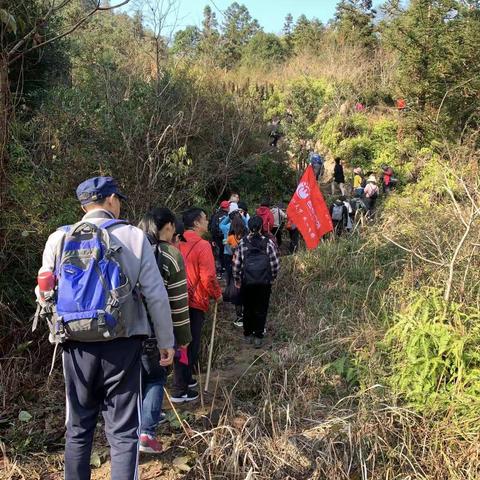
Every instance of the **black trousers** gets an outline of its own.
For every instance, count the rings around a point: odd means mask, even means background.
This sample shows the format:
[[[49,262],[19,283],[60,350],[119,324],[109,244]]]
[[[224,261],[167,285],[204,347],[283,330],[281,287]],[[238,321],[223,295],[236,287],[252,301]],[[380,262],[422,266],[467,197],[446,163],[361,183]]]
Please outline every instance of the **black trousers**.
[[[245,285],[241,287],[241,292],[243,307],[243,321],[244,335],[247,336],[253,335],[263,339],[271,292],[271,285]]]
[[[282,244],[282,236],[284,224],[281,225],[273,228],[273,232],[277,241],[277,247],[278,245],[279,249]]]
[[[185,365],[177,361],[174,364],[174,395],[182,395],[186,393],[188,388],[188,384],[192,382],[192,375],[197,369],[197,364],[199,356],[202,330],[205,319],[205,314],[203,311],[193,308],[189,308],[191,334],[192,336],[192,340],[188,347],[188,356],[189,366]]]
[[[290,253],[294,253],[298,250],[299,238],[299,230],[297,229],[289,229],[289,234],[290,240],[289,251]]]
[[[213,247],[213,252],[221,271],[223,271],[225,268],[224,251],[223,238],[222,236],[220,237],[213,237],[213,241],[215,242],[215,247]]]
[[[141,368],[142,338],[122,338],[105,342],[68,342],[64,345],[63,363],[66,391],[66,433],[65,456],[65,480],[90,480],[91,474],[90,460],[95,428],[100,410],[105,420],[105,432],[110,446],[111,464],[111,478],[121,480],[133,480],[138,478],[138,440],[141,412]]]
[[[232,279],[233,271],[233,255],[228,254],[224,254],[223,259],[224,257],[224,265],[226,274],[225,277],[225,281],[227,285],[229,284]]]

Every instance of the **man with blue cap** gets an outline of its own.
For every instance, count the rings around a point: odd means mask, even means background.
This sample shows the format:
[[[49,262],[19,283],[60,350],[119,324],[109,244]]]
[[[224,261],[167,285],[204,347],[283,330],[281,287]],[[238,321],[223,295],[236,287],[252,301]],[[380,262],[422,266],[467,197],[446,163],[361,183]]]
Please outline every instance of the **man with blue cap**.
[[[100,410],[104,418],[106,435],[110,445],[111,461],[111,477],[116,480],[132,480],[138,478],[138,447],[141,412],[141,356],[143,339],[149,337],[153,326],[163,367],[172,363],[174,352],[174,338],[168,296],[150,244],[141,230],[119,219],[122,200],[126,199],[113,178],[102,176],[87,179],[77,187],[76,194],[85,214],[80,222],[70,227],[63,227],[50,235],[45,247],[40,272],[54,272],[56,281],[55,312],[53,316],[56,326],[51,331],[50,339],[63,344],[63,362],[66,390],[66,412],[65,480],[89,480],[91,474],[90,459],[97,418]],[[106,307],[92,309],[91,302],[106,302]]]

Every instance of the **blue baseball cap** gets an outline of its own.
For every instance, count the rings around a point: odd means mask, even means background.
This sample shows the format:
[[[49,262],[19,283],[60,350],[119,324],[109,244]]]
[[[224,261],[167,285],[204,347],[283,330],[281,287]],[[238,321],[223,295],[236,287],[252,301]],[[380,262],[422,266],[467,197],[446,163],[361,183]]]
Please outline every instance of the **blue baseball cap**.
[[[84,205],[101,200],[113,194],[117,195],[117,196],[126,201],[126,196],[120,192],[117,182],[111,177],[99,176],[101,177],[94,177],[86,180],[77,186],[76,193],[77,197],[81,204]]]

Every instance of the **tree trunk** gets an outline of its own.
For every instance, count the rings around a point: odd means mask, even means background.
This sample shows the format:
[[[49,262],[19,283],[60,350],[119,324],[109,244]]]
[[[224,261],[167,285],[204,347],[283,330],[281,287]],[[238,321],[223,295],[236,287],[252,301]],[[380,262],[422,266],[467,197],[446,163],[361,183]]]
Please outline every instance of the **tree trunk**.
[[[8,74],[9,70],[8,65],[8,58],[4,55],[0,55],[0,209],[4,206],[6,198],[7,188],[7,181],[6,174],[7,170],[8,154],[9,132],[9,123],[11,110],[10,99],[10,92]]]

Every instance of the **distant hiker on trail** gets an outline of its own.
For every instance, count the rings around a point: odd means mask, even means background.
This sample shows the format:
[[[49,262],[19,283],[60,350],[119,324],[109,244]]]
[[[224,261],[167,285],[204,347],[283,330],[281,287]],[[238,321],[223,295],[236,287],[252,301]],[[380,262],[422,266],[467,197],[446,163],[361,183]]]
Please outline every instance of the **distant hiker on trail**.
[[[223,234],[220,228],[220,223],[228,214],[229,206],[229,202],[225,200],[221,202],[218,210],[211,216],[208,227],[211,236],[213,249],[217,263],[217,278],[222,278],[222,274],[225,270],[224,253]]]
[[[289,248],[289,253],[292,254],[296,253],[298,249],[298,246],[300,237],[300,233],[296,225],[287,217],[286,228],[289,234],[290,241]]]
[[[243,216],[240,212],[240,210],[232,213],[232,216],[230,224],[230,229],[228,233],[227,240],[227,244],[231,248],[233,255],[238,247],[239,243],[248,233],[248,229]]]
[[[255,349],[262,346],[271,292],[271,287],[278,274],[279,266],[279,260],[274,242],[261,234],[263,222],[259,216],[253,216],[249,222],[250,234],[240,242],[233,269],[233,274],[237,288],[241,288],[241,295],[243,307],[243,320],[244,336],[247,343],[254,343]]]
[[[250,219],[250,215],[248,213],[248,208],[247,204],[243,201],[239,201],[238,204],[238,208],[245,221],[247,227],[248,229],[248,220]]]
[[[149,241],[141,230],[119,219],[122,200],[126,199],[112,177],[93,177],[78,185],[76,192],[85,215],[77,224],[59,229],[50,236],[45,246],[40,276],[54,273],[57,286],[55,306],[57,312],[52,318],[51,339],[63,344],[63,362],[66,392],[66,411],[65,480],[89,480],[91,475],[90,463],[93,439],[99,412],[103,415],[107,439],[110,445],[111,463],[111,477],[117,480],[131,480],[138,477],[138,447],[141,411],[141,357],[143,340],[150,336],[151,330],[145,307],[140,298],[141,293],[146,304],[155,334],[161,367],[171,365],[174,354],[174,338],[168,296]],[[39,288],[40,303],[48,298],[42,293],[43,288]]]
[[[316,179],[318,182],[319,177],[322,177],[324,173],[324,160],[322,156],[321,155],[317,153],[313,153],[310,158],[310,162],[314,170]]]
[[[397,110],[401,111],[405,109],[407,105],[405,99],[401,98],[397,98],[399,99],[396,99],[395,103]]]
[[[334,231],[337,236],[341,236],[343,232],[347,229],[348,221],[348,210],[342,198],[346,197],[340,197],[331,205],[330,209],[330,213],[334,227]]]
[[[280,127],[280,119],[276,117],[272,119],[271,126],[271,130],[269,135],[270,139],[271,137],[270,146],[275,147],[277,146],[278,140],[279,140],[281,136]]]
[[[270,210],[270,201],[263,201],[258,209],[257,207],[256,214],[257,216],[261,217],[263,223],[262,228],[262,234],[267,236],[271,236],[271,232],[274,224],[274,218],[272,213]]]
[[[199,208],[191,208],[183,213],[183,222],[186,229],[184,235],[186,242],[180,242],[179,247],[185,262],[187,275],[189,312],[192,340],[188,347],[188,366],[181,365],[182,370],[187,388],[179,389],[172,392],[171,401],[175,403],[187,402],[198,398],[198,393],[190,389],[197,387],[197,381],[192,377],[193,372],[197,367],[202,329],[205,318],[205,314],[208,310],[210,299],[214,299],[218,304],[222,299],[222,293],[216,275],[214,258],[210,244],[200,236],[208,230],[208,221],[205,211]]]
[[[222,241],[224,250],[223,252],[224,256],[225,274],[225,280],[227,285],[229,285],[231,281],[232,277],[232,271],[233,251],[228,241],[228,238],[231,231],[232,219],[236,216],[240,216],[246,225],[244,218],[241,214],[237,204],[232,202],[229,207],[229,214],[223,218],[220,224],[220,229],[222,232],[223,237]]]
[[[360,198],[363,196],[364,186],[364,179],[362,175],[362,170],[360,167],[356,167],[353,171],[354,175],[353,184],[354,197]]]
[[[383,178],[382,187],[383,193],[386,194],[390,193],[391,189],[397,181],[393,178],[393,170],[390,166],[384,165],[382,165],[382,180]]]
[[[353,210],[351,205],[346,196],[340,196],[339,198],[343,203],[347,210],[347,223],[345,227],[345,228],[347,232],[351,232],[353,227]]]
[[[238,205],[239,200],[240,202],[240,197],[238,193],[234,192],[232,192],[229,199],[229,204],[234,203]]]
[[[179,248],[178,246],[180,242],[186,242],[184,235],[185,230],[184,226],[183,221],[176,218],[175,221],[175,232],[172,241],[172,245],[174,245],[178,250]]]
[[[377,185],[376,177],[371,173],[367,179],[367,183],[364,190],[366,209],[367,207],[367,218],[372,219],[374,215],[376,202],[379,193],[379,189]]]
[[[143,217],[139,226],[146,234],[152,246],[159,270],[163,278],[169,300],[176,347],[176,352],[174,361],[175,381],[175,389],[183,391],[188,389],[184,381],[181,360],[186,358],[187,347],[192,338],[190,328],[186,274],[182,254],[171,243],[175,234],[175,216],[168,208],[155,208]],[[167,378],[167,369],[161,366],[155,337],[153,336],[144,342],[142,357],[142,377],[143,403],[140,442],[140,451],[148,453],[162,453],[162,446],[156,438],[156,426],[166,421],[162,408],[164,389]]]
[[[232,269],[233,267],[234,259],[238,251],[238,247],[241,240],[247,236],[248,230],[243,217],[239,209],[238,214],[234,214],[231,221],[230,232],[229,231],[227,242],[232,251],[233,256],[232,259]],[[235,305],[236,315],[236,319],[234,322],[234,326],[241,328],[243,325],[243,310],[240,295],[240,293],[236,287],[233,279],[233,275],[230,275],[229,282],[225,290],[224,296],[228,291],[229,297],[228,301],[229,301]]]
[[[338,186],[342,195],[346,195],[344,186],[345,182],[345,179],[343,167],[341,163],[341,159],[337,156],[335,159],[335,164],[332,185],[331,190],[332,188],[332,195],[335,195],[335,186]]]
[[[271,208],[271,211],[274,219],[273,224],[273,228],[272,232],[276,239],[277,246],[280,248],[282,241],[282,235],[285,224],[287,218],[286,214],[283,210],[283,206],[281,203]]]

